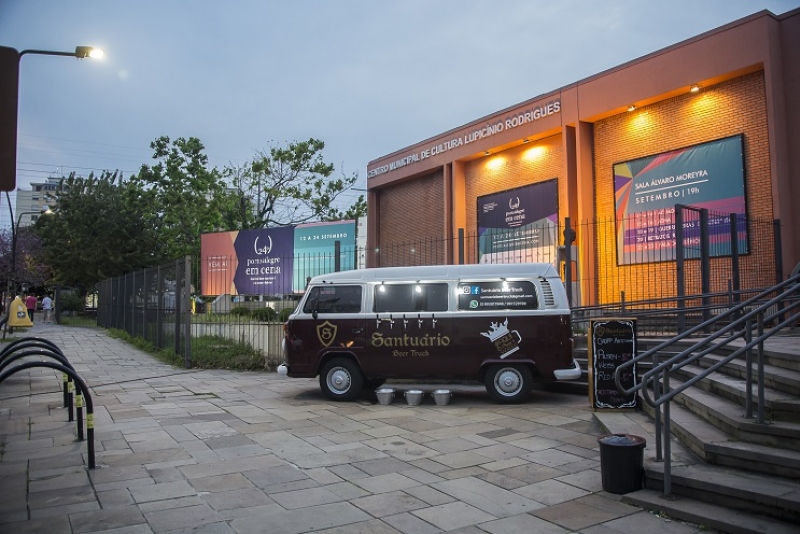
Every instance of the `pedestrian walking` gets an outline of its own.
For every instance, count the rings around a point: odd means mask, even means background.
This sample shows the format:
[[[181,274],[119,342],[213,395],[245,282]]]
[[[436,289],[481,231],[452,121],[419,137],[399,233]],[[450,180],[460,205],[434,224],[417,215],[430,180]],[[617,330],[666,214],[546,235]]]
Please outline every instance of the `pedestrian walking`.
[[[46,324],[51,322],[53,306],[53,301],[49,294],[46,294],[42,300],[43,319]]]
[[[37,297],[33,294],[29,294],[25,300],[26,308],[27,308],[30,321],[33,322],[34,318],[34,313],[36,309],[38,301]]]

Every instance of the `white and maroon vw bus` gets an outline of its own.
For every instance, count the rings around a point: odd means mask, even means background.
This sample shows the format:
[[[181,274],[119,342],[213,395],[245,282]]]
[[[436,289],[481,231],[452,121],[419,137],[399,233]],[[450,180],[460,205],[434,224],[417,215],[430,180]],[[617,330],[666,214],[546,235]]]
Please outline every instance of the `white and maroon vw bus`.
[[[581,370],[574,359],[570,312],[563,283],[552,264],[491,264],[377,268],[332,273],[312,278],[303,297],[285,325],[283,347],[286,363],[279,367],[279,373],[291,377],[319,377],[320,388],[329,399],[350,400],[360,395],[362,389],[377,387],[388,379],[472,379],[482,381],[491,397],[501,403],[519,403],[530,395],[534,380],[571,380],[580,377]]]

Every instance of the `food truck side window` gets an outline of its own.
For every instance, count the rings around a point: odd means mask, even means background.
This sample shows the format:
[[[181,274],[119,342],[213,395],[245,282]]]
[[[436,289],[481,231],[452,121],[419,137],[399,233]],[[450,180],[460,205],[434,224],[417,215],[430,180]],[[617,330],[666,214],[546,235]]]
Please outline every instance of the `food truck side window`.
[[[534,284],[528,281],[487,281],[485,282],[461,282],[458,286],[458,309],[465,311],[510,310],[538,310],[538,301]]]
[[[377,313],[401,313],[424,312],[443,312],[448,310],[448,283],[399,283],[397,284],[381,284],[376,286],[373,311]]]
[[[331,313],[359,313],[361,310],[361,300],[362,290],[361,286],[326,286],[312,288],[305,302],[303,310],[304,313],[312,313],[315,311],[320,314]]]

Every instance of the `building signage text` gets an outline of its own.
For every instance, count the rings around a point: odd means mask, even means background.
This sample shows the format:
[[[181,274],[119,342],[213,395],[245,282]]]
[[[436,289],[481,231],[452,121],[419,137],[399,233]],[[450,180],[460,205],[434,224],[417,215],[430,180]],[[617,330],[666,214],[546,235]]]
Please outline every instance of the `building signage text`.
[[[503,131],[510,130],[560,112],[560,98],[525,109],[497,120],[458,136],[425,148],[417,152],[378,167],[368,170],[368,179],[396,170],[405,166],[468,144],[477,141],[488,138]]]

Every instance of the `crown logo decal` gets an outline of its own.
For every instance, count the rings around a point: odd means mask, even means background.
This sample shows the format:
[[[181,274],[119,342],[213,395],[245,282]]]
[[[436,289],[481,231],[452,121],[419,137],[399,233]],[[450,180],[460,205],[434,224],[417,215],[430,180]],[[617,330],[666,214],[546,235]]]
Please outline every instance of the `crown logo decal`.
[[[508,318],[501,324],[493,322],[490,325],[490,330],[487,332],[481,332],[481,336],[482,335],[488,338],[493,341],[509,333],[508,324]]]

